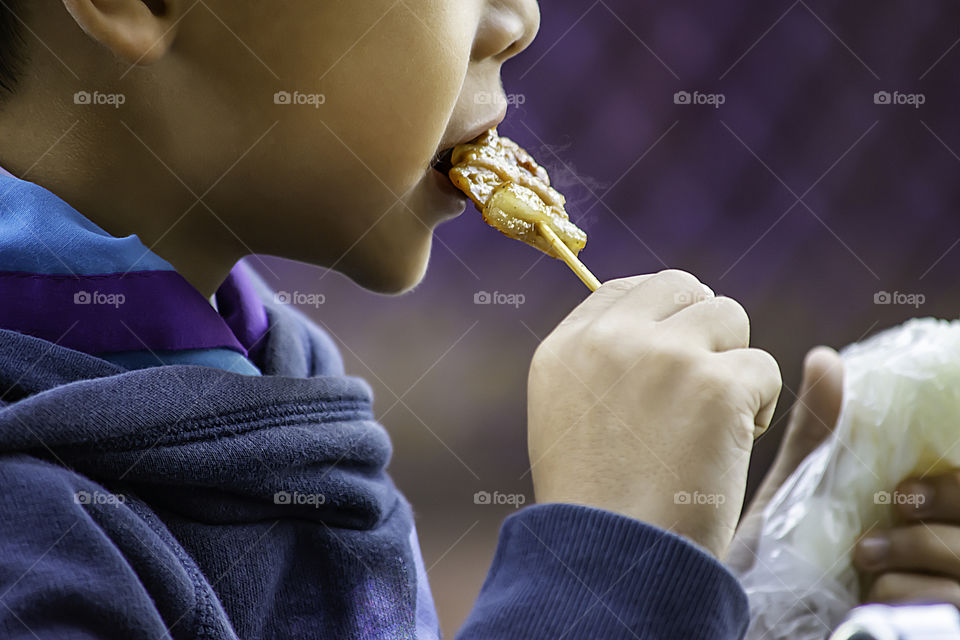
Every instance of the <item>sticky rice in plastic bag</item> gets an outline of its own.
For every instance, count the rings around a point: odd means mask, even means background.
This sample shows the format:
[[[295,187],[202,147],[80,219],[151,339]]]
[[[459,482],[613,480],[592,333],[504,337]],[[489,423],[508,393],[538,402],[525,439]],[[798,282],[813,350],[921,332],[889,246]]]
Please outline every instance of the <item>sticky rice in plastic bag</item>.
[[[853,548],[861,533],[889,526],[893,523],[893,502],[911,497],[892,493],[897,485],[906,477],[940,472],[960,464],[960,321],[914,319],[841,351],[844,367],[844,396],[836,431],[797,468],[766,507],[755,563],[740,578],[750,600],[751,622],[747,637],[751,640],[823,640],[859,602],[860,585],[851,561]]]

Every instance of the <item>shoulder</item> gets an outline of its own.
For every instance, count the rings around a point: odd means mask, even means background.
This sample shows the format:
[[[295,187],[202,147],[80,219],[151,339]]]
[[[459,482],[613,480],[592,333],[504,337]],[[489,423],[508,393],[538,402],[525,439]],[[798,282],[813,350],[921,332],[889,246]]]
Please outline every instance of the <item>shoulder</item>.
[[[196,604],[195,588],[188,571],[167,540],[138,514],[134,497],[112,492],[78,473],[29,455],[0,455],[0,585],[6,607],[0,610],[0,636],[21,637],[25,628],[45,638],[44,633],[84,632],[84,637],[138,637],[147,633],[166,638],[164,616],[185,616],[182,623],[185,630],[190,629]]]

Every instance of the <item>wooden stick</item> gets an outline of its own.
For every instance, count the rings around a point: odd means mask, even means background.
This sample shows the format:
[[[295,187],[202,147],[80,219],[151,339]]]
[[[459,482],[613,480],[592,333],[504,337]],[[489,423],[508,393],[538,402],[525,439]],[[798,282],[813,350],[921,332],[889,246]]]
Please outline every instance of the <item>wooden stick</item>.
[[[602,284],[577,257],[569,248],[543,220],[536,223],[536,230],[548,241],[555,252],[591,291],[596,291]]]

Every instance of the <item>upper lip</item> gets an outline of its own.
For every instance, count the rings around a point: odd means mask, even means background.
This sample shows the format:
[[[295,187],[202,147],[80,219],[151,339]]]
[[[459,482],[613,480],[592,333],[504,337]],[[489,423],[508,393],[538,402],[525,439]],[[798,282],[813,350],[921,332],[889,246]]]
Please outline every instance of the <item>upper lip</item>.
[[[458,145],[467,143],[475,139],[490,129],[497,127],[505,119],[506,113],[506,104],[504,107],[492,118],[480,124],[468,129],[464,127],[459,130],[454,132],[456,135],[444,140],[436,153],[439,157],[444,152]]]

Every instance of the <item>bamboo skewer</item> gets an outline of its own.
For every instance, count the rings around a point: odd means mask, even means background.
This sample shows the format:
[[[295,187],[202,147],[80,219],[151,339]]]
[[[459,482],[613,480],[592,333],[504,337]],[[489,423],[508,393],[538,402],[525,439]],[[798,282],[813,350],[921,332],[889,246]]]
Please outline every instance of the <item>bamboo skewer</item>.
[[[537,231],[549,242],[554,251],[591,291],[596,291],[601,285],[601,283],[557,235],[545,221],[538,221],[535,226]]]

